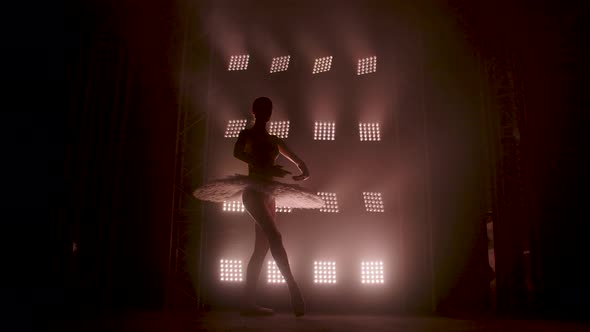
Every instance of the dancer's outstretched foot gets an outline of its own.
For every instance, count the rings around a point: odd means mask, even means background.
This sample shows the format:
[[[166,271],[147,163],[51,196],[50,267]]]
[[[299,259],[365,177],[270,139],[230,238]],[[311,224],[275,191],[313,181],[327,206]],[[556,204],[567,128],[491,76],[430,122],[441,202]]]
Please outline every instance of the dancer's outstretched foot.
[[[305,313],[305,305],[304,300],[298,287],[296,286],[290,290],[291,296],[291,300],[294,313],[295,317],[300,317],[304,315]]]
[[[241,308],[240,313],[241,316],[269,316],[274,315],[274,311],[272,309],[254,305],[255,306],[243,307]]]

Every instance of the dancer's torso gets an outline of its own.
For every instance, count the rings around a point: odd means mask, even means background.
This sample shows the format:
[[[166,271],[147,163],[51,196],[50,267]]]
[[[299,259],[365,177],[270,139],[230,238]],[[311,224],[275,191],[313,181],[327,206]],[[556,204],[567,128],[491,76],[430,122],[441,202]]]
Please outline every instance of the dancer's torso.
[[[264,174],[262,170],[269,167],[273,166],[279,154],[278,141],[278,137],[274,135],[270,135],[265,132],[255,131],[251,129],[246,129],[244,133],[246,138],[245,147],[245,152],[252,156],[254,162],[248,166],[249,168],[249,175],[254,176],[263,176]],[[271,176],[267,178],[272,178]]]

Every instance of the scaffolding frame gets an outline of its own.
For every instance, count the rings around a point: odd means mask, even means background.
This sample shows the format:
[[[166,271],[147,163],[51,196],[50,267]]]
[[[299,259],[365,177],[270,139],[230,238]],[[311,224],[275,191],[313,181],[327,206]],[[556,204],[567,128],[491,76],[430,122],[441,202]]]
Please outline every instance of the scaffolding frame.
[[[203,309],[205,305],[203,291],[202,272],[205,243],[204,228],[205,204],[192,196],[192,191],[205,181],[209,145],[208,138],[209,117],[209,103],[212,83],[213,63],[213,53],[211,49],[205,55],[202,51],[207,43],[208,33],[197,34],[189,27],[196,22],[197,4],[191,3],[182,13],[184,17],[180,72],[178,83],[178,99],[173,187],[171,203],[169,251],[166,292],[164,305],[166,309],[191,308]],[[194,54],[206,58],[207,72],[202,74],[207,79],[199,80],[194,77],[187,77],[187,73],[199,70],[198,64],[193,58]],[[194,106],[195,96],[204,102]],[[205,80],[206,84],[198,84]],[[198,244],[190,242],[197,240]]]

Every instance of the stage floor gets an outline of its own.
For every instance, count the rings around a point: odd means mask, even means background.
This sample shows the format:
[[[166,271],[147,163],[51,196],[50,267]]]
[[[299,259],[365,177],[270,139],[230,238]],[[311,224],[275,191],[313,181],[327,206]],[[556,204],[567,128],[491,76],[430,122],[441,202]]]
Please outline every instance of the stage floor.
[[[431,331],[441,332],[520,331],[547,332],[551,331],[570,332],[590,331],[590,325],[568,322],[531,320],[465,319],[456,319],[437,317],[408,317],[377,315],[348,315],[310,314],[300,318],[295,318],[292,314],[280,313],[270,317],[242,317],[236,312],[210,312],[204,313],[190,312],[174,313],[152,312],[135,312],[101,319],[73,320],[57,322],[54,330],[83,331],[158,331],[175,332],[179,331],[206,332],[274,332],[278,331],[293,332],[376,332],[392,331],[397,332],[424,332]]]

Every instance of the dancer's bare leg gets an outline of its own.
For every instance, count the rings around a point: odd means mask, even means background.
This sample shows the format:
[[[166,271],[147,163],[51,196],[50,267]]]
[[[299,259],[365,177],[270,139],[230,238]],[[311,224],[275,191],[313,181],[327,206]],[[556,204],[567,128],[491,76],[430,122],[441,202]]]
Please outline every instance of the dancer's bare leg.
[[[304,309],[303,299],[298,286],[294,278],[289,265],[287,254],[284,248],[281,235],[274,221],[275,211],[275,203],[272,197],[265,194],[250,190],[246,190],[243,194],[243,202],[248,213],[252,216],[263,231],[267,238],[271,253],[289,288],[291,296],[294,311],[297,316],[303,315]]]
[[[243,313],[248,313],[271,314],[273,311],[265,311],[264,308],[256,306],[256,290],[259,277],[266,255],[269,249],[268,241],[261,227],[257,224],[255,224],[255,243],[254,250],[247,267],[246,276],[246,282],[243,299],[242,300],[241,309]]]

